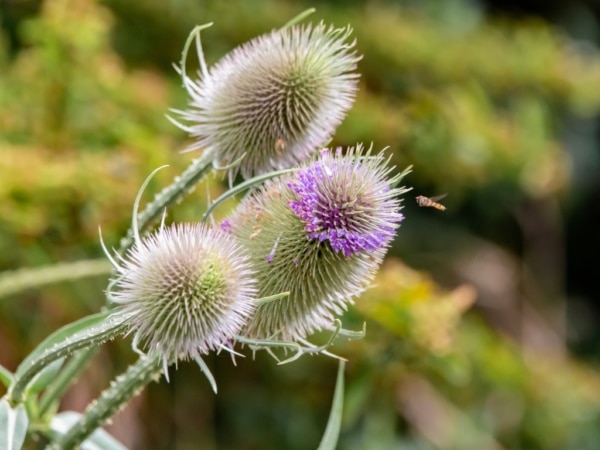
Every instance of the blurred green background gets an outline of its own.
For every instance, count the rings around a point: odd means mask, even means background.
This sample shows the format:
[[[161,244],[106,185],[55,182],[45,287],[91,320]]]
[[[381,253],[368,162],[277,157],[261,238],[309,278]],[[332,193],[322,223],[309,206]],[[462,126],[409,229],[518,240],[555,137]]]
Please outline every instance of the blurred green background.
[[[388,146],[397,167],[415,166],[406,183],[415,189],[405,196],[405,221],[373,289],[369,290],[344,317],[345,326],[357,329],[367,322],[367,337],[361,341],[339,342],[333,351],[348,358],[345,413],[340,449],[600,449],[600,352],[598,274],[600,195],[599,113],[600,109],[600,9],[594,2],[402,1],[333,0],[315,3],[300,1],[89,0],[6,0],[1,2],[0,69],[0,267],[5,277],[16,269],[102,257],[97,226],[109,246],[117,246],[130,221],[132,202],[141,183],[154,168],[169,163],[149,184],[148,199],[185,167],[193,156],[177,152],[187,145],[186,136],[164,118],[170,108],[185,108],[187,98],[171,63],[178,61],[185,37],[196,23],[215,22],[202,36],[209,64],[238,44],[277,27],[308,7],[318,7],[311,20],[353,25],[362,55],[360,90],[356,104],[336,134],[333,145],[373,144],[377,149]],[[261,354],[238,360],[235,368],[226,354],[207,358],[220,388],[216,397],[195,365],[182,364],[167,383],[154,384],[117,416],[108,429],[131,449],[316,449],[327,420],[337,363],[325,357],[307,357],[283,367]],[[103,303],[106,275],[0,296],[0,364],[12,370],[41,339],[62,324],[98,310]],[[80,410],[134,359],[128,341],[108,344],[63,401],[63,408]],[[198,220],[209,195],[213,198],[226,187],[213,178],[171,211],[168,220]],[[414,196],[448,193],[445,212],[417,207]]]

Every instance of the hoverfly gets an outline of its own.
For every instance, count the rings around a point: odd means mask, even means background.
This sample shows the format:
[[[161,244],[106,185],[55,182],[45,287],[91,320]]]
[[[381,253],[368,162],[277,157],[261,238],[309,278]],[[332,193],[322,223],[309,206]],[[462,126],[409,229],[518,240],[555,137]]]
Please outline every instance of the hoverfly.
[[[418,196],[415,198],[417,203],[420,207],[432,207],[441,211],[446,210],[446,207],[438,202],[448,194],[444,194],[430,198],[425,196]]]

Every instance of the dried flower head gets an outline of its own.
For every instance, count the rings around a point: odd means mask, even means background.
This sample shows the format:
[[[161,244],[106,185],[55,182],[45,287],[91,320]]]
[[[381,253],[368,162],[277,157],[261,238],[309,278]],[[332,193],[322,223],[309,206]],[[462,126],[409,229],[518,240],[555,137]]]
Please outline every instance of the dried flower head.
[[[330,326],[337,315],[341,314],[350,302],[366,288],[380,264],[401,220],[399,195],[405,191],[401,188],[394,187],[400,177],[388,178],[390,171],[383,156],[364,153],[360,146],[343,155],[340,150],[333,153],[324,150],[319,159],[303,167],[297,172],[268,182],[261,190],[245,199],[231,217],[222,224],[222,230],[233,233],[248,250],[257,273],[260,297],[288,291],[290,296],[259,306],[242,333],[253,338],[277,337],[294,340]]]
[[[211,229],[199,224],[183,224],[163,228],[137,242],[119,266],[114,284],[117,289],[111,293],[111,298],[124,312],[133,314],[130,330],[134,335],[134,344],[141,343],[151,351],[157,351],[167,364],[181,360],[191,359],[221,347],[239,331],[254,310],[253,303],[257,290],[247,253],[232,237],[217,229]]]
[[[351,28],[337,29],[320,25],[294,26],[265,34],[233,50],[208,71],[205,66],[199,42],[197,42],[201,67],[198,81],[190,80],[182,70],[183,82],[190,96],[189,109],[177,112],[185,124],[177,124],[196,140],[189,148],[203,148],[213,156],[213,161],[220,166],[227,165],[245,155],[240,165],[231,170],[230,178],[239,171],[246,178],[275,169],[285,169],[297,164],[326,143],[342,120],[354,101],[359,75],[353,72],[359,59],[354,49],[354,42],[348,42]]]

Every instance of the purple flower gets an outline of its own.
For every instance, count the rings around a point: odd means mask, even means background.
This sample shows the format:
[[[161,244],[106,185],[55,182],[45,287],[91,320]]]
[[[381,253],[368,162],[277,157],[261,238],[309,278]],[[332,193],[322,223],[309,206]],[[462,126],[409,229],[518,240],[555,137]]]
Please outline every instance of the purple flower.
[[[121,261],[114,284],[117,289],[109,295],[123,312],[134,313],[129,329],[134,335],[134,343],[140,343],[152,351],[158,352],[167,364],[183,359],[191,359],[219,348],[239,332],[254,310],[253,302],[257,292],[256,283],[248,255],[233,237],[220,231],[197,224],[185,224],[162,228],[137,243]]]
[[[401,176],[391,177],[383,155],[371,155],[359,146],[342,155],[341,151],[321,153],[320,158],[303,166],[298,172],[267,182],[262,189],[246,198],[227,221],[230,230],[248,251],[258,279],[259,297],[264,297],[287,291],[291,294],[284,298],[260,305],[242,333],[254,338],[268,338],[297,339],[327,327],[346,309],[348,304],[368,286],[381,262],[402,219],[399,196],[406,190],[395,187]]]
[[[208,71],[199,48],[202,70],[198,80],[192,80],[183,72],[183,81],[190,97],[188,110],[176,111],[186,124],[177,124],[196,140],[189,148],[203,148],[213,156],[213,161],[220,166],[227,165],[245,155],[241,163],[230,171],[231,178],[239,171],[246,178],[275,169],[289,168],[302,161],[327,142],[354,102],[359,74],[354,72],[359,57],[354,50],[354,42],[347,42],[351,32],[350,28],[337,29],[320,25],[295,26],[263,35],[233,50]]]
[[[366,159],[352,158],[352,153],[347,157],[340,157],[340,148],[334,156],[325,151],[318,162],[300,171],[295,180],[289,183],[289,187],[296,193],[298,198],[288,203],[297,216],[304,221],[308,239],[317,239],[321,242],[328,241],[335,252],[340,251],[347,257],[362,251],[372,251],[386,247],[394,236],[397,225],[404,217],[397,210],[398,201],[385,178],[386,171],[379,161]]]

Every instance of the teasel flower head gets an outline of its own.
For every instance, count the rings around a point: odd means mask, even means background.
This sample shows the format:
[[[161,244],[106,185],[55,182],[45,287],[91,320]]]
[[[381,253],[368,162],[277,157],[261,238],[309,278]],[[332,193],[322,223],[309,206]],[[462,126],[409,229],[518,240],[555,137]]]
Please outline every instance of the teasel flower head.
[[[351,29],[328,27],[322,23],[315,25],[296,25],[271,32],[256,38],[230,52],[209,70],[204,61],[198,34],[196,42],[200,61],[199,79],[193,81],[185,73],[184,66],[180,70],[184,85],[190,97],[188,109],[174,112],[179,116],[181,123],[174,121],[195,140],[189,149],[202,148],[212,156],[215,165],[224,166],[243,158],[240,164],[229,170],[230,180],[239,172],[246,178],[276,169],[285,169],[294,166],[325,145],[352,105],[356,94],[359,75],[354,71],[360,58],[354,48],[355,42],[349,40]]]
[[[257,292],[256,282],[247,253],[231,236],[217,229],[198,224],[180,224],[162,228],[148,236],[140,239],[118,265],[110,297],[118,306],[118,310],[132,315],[129,332],[134,334],[134,346],[141,345],[149,352],[158,352],[165,366],[180,360],[193,359],[228,344],[244,325],[254,310],[253,302]]]
[[[368,286],[380,264],[403,218],[398,196],[406,190],[396,186],[403,174],[391,178],[391,170],[382,154],[373,155],[360,146],[351,149],[343,156],[340,148],[335,153],[324,149],[318,159],[301,167],[298,171],[266,183],[261,190],[244,199],[231,217],[221,224],[223,230],[233,234],[248,250],[258,278],[259,296],[263,297],[289,291],[288,297],[260,305],[242,332],[246,337],[259,339],[278,338],[285,340],[301,339],[312,333],[332,326],[334,320],[347,308],[348,304]]]

